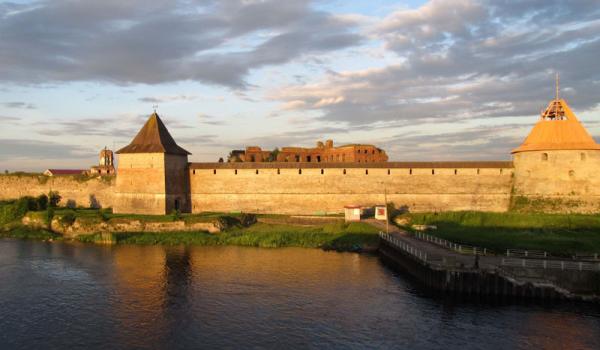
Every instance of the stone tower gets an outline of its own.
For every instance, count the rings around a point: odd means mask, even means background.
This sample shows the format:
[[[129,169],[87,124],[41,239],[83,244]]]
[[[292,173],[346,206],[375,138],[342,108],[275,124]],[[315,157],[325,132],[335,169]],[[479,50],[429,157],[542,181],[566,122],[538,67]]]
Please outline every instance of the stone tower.
[[[99,157],[99,166],[104,167],[113,167],[114,165],[114,156],[113,152],[106,147],[100,152]]]
[[[589,211],[596,207],[600,206],[600,177],[596,176],[600,173],[600,147],[581,124],[564,99],[559,99],[557,95],[548,105],[522,145],[512,151],[515,170],[514,189],[514,194],[532,197],[543,197],[547,199],[560,198],[569,202],[578,208],[569,208],[573,211]]]
[[[129,145],[117,151],[119,158],[116,191],[116,198],[113,212],[119,213],[168,214],[175,210],[190,212],[189,189],[188,158],[189,152],[178,146],[155,111]]]

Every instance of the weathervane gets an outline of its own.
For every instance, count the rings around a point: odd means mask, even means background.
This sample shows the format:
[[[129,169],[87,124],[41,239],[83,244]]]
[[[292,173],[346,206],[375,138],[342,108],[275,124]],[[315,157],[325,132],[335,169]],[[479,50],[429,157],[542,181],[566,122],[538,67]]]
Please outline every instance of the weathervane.
[[[154,111],[155,114],[158,108],[158,105],[156,104],[152,106]]]

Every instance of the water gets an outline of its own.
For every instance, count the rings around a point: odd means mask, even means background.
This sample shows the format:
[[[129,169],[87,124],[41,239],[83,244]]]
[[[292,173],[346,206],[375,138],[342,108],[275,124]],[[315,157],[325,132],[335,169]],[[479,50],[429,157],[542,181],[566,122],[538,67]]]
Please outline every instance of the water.
[[[99,246],[11,240],[0,240],[0,349],[13,349],[202,348],[332,348],[481,349],[600,349],[600,309],[580,304],[564,304],[560,306],[502,305],[449,301],[427,295],[421,287],[385,266],[376,256],[328,252],[312,249],[263,249],[232,247]]]

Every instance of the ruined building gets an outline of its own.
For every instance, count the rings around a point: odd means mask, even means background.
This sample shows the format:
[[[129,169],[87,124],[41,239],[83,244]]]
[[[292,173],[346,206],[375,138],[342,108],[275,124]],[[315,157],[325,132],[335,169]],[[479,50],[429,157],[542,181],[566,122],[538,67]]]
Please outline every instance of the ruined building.
[[[229,162],[284,162],[331,163],[335,162],[340,163],[365,163],[388,162],[388,157],[385,151],[373,145],[363,144],[352,144],[334,147],[332,140],[328,140],[324,143],[319,141],[315,148],[293,147],[284,147],[278,151],[268,151],[256,146],[247,147],[245,151],[241,150],[234,150],[230,153]]]
[[[89,175],[99,175],[103,176],[110,175],[114,175],[115,173],[114,160],[114,156],[113,151],[108,149],[106,147],[99,153],[99,165],[90,167]]]

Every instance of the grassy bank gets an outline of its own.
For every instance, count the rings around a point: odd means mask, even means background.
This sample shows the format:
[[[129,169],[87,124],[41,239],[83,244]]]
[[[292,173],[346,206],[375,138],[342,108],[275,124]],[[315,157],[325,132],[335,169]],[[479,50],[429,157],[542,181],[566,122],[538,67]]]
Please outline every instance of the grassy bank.
[[[428,230],[427,233],[453,242],[489,248],[497,252],[503,252],[507,249],[519,249],[542,250],[558,256],[571,256],[575,253],[600,253],[600,215],[569,215],[530,213],[517,213],[513,212],[503,213],[475,212],[443,212],[441,213],[417,213],[404,215],[414,224],[436,225],[438,230]]]
[[[338,224],[330,224],[317,227],[304,227],[288,225],[274,225],[258,223],[248,227],[236,227],[218,234],[212,234],[201,232],[144,233],[117,233],[112,235],[117,244],[145,244],[184,245],[188,244],[197,245],[233,245],[276,248],[274,247],[298,247],[330,249],[344,251],[357,251],[376,247],[378,242],[377,229],[367,224],[362,223]],[[100,234],[90,236],[80,236],[79,239],[84,242],[93,242],[100,239]]]

